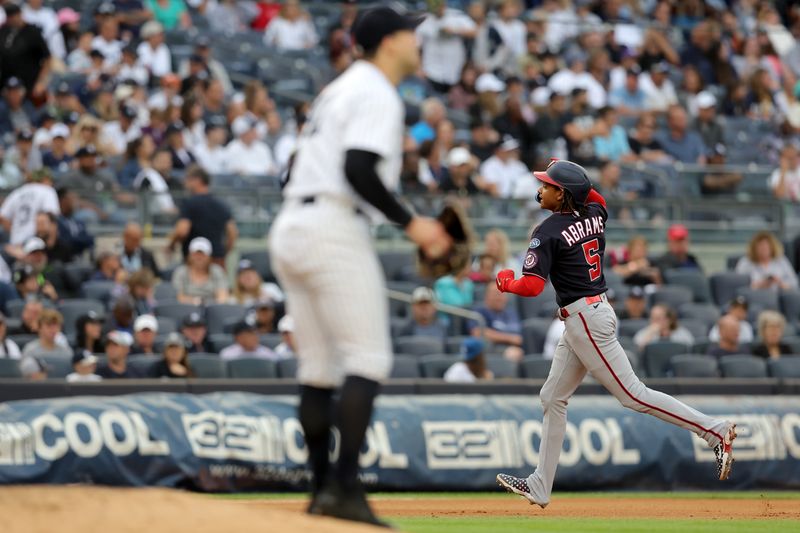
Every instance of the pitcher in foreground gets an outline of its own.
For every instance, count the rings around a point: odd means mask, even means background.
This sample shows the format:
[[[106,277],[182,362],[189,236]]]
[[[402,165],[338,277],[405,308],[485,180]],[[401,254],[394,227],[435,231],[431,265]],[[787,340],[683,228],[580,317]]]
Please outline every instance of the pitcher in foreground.
[[[735,424],[707,416],[666,394],[647,388],[635,374],[623,349],[616,337],[617,317],[605,294],[607,290],[602,269],[605,246],[604,228],[608,217],[604,198],[592,188],[584,169],[573,162],[553,160],[545,172],[533,172],[542,183],[537,198],[543,208],[552,211],[552,215],[534,229],[524,262],[522,278],[515,280],[512,269],[499,272],[496,280],[499,290],[533,298],[541,293],[549,275],[556,292],[560,318],[565,321],[565,330],[556,349],[548,378],[540,393],[544,418],[538,467],[526,480],[500,473],[496,479],[501,486],[543,508],[548,505],[565,434],[567,403],[588,372],[627,408],[646,413],[693,432],[714,448],[719,480],[728,479],[733,461],[732,442],[736,438]]]

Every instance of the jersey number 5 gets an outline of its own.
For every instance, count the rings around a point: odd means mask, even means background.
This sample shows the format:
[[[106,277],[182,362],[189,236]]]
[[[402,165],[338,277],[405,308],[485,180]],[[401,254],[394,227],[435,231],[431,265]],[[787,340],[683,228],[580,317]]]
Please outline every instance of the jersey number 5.
[[[596,238],[582,244],[583,251],[587,264],[590,265],[589,274],[591,282],[597,280],[601,275],[601,259],[598,252],[599,248],[599,242]]]

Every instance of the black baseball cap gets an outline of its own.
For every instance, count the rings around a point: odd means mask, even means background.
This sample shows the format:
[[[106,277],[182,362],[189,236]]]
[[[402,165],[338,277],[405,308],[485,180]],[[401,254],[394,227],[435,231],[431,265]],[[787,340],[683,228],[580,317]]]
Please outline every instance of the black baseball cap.
[[[569,161],[552,159],[545,172],[533,172],[534,176],[539,180],[570,192],[577,203],[583,205],[591,189],[591,183],[584,168],[577,164]]]
[[[93,157],[97,155],[97,150],[93,144],[89,144],[84,146],[77,150],[75,154],[75,158],[88,157]]]
[[[21,7],[17,4],[13,2],[9,2],[3,6],[5,13],[6,17],[11,17],[20,13],[21,13]]]
[[[248,320],[241,320],[234,325],[233,330],[233,334],[236,335],[246,332],[253,332],[258,331],[254,323]]]
[[[380,6],[361,12],[357,17],[352,30],[353,40],[366,52],[375,51],[385,37],[400,31],[413,31],[424,20],[424,16],[414,15],[407,12],[400,6]]]
[[[206,327],[206,321],[200,313],[196,312],[192,312],[184,318],[183,323],[183,327]]]

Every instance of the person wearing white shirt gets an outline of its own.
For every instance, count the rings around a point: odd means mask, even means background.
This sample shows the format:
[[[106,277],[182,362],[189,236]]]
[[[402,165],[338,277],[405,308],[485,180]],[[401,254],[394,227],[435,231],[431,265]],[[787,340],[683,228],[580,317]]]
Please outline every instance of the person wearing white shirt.
[[[152,166],[143,168],[135,178],[132,185],[135,191],[149,191],[153,196],[151,202],[152,207],[156,207],[156,213],[173,214],[178,211],[171,195],[167,181],[164,176],[168,175],[172,170],[172,156],[169,150],[162,148],[153,155]]]
[[[117,82],[130,81],[135,82],[138,86],[143,87],[147,85],[150,76],[148,70],[139,62],[137,48],[132,45],[126,45],[122,51],[122,59],[116,77]]]
[[[673,82],[668,78],[669,68],[669,64],[664,61],[651,65],[650,73],[643,73],[639,79],[639,86],[646,96],[646,109],[658,112],[666,112],[669,107],[678,103],[677,95]]]
[[[102,377],[96,374],[97,364],[97,357],[89,352],[81,351],[75,354],[72,359],[73,372],[69,374],[65,378],[67,382],[74,383],[97,382],[102,381]]]
[[[21,351],[18,345],[12,340],[7,337],[8,328],[6,322],[6,316],[0,311],[0,358],[6,358],[18,360],[21,358]],[[10,282],[10,279],[3,281]]]
[[[56,192],[52,186],[52,179],[48,173],[42,172],[30,173],[26,183],[13,191],[7,196],[0,207],[0,222],[10,234],[10,243],[20,245],[36,234],[36,215],[40,212],[49,212],[60,216],[60,207]]]
[[[246,357],[251,357],[272,360],[276,360],[280,358],[273,350],[260,344],[258,333],[254,322],[246,320],[242,320],[235,325],[233,330],[234,338],[234,343],[220,351],[220,358],[225,361]]]
[[[172,66],[170,50],[164,42],[164,30],[162,25],[156,21],[149,21],[142,26],[140,34],[143,40],[137,48],[139,63],[149,71],[151,75],[159,78],[173,71]]]
[[[254,122],[248,118],[243,116],[234,120],[231,128],[236,139],[229,143],[225,151],[225,165],[229,172],[245,175],[252,175],[261,176],[274,174],[277,170],[269,147],[264,143],[257,140],[258,134]]]
[[[484,342],[477,338],[467,338],[462,344],[461,349],[462,361],[456,362],[447,369],[443,377],[446,382],[453,383],[473,383],[479,380],[493,379],[493,373],[487,367],[484,352]]]
[[[223,174],[227,172],[226,151],[227,132],[224,121],[218,121],[210,122],[206,125],[205,141],[195,145],[193,152],[198,163],[204,170],[210,174]]]
[[[488,185],[494,196],[502,198],[511,198],[515,190],[517,180],[522,178],[529,174],[527,167],[519,160],[519,142],[506,134],[496,149],[494,155],[486,160],[480,167],[479,173]]]
[[[107,68],[113,68],[117,66],[121,59],[123,44],[118,38],[118,21],[113,17],[104,17],[101,22],[98,35],[92,39],[91,46],[92,50],[97,50],[103,55],[104,61],[103,65]]]
[[[121,154],[125,152],[129,143],[141,136],[141,129],[136,121],[138,114],[137,110],[133,107],[129,105],[123,105],[120,110],[120,116],[118,120],[104,123],[101,132],[102,144],[112,147],[116,154]]]
[[[318,36],[309,15],[301,11],[299,0],[286,0],[278,16],[274,17],[266,28],[263,41],[267,45],[286,50],[300,50],[314,48],[319,41]]]
[[[507,46],[515,60],[527,53],[527,30],[525,25],[518,17],[520,13],[520,4],[518,0],[504,0],[499,9],[499,18],[492,22],[494,27],[500,35],[505,45]]]
[[[781,199],[787,199],[796,202],[800,200],[800,151],[793,145],[789,143],[785,145],[781,152],[779,168],[775,169],[768,179],[768,184],[775,197]]]
[[[417,27],[416,32],[422,51],[422,69],[426,77],[438,91],[445,92],[453,85],[459,81],[460,75],[467,58],[467,53],[464,38],[474,38],[477,28],[475,24],[464,12],[453,9],[447,9],[446,2],[442,0],[435,8],[434,12],[427,14],[425,20]]]

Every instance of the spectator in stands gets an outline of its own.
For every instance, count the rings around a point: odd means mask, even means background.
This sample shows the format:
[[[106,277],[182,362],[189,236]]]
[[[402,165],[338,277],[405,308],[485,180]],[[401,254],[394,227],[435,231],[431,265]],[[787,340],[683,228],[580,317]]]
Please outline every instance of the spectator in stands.
[[[468,278],[471,271],[471,266],[467,264],[463,270],[453,275],[448,275],[438,279],[434,284],[434,288],[436,299],[442,304],[460,307],[468,307],[472,306],[474,297],[474,283]]]
[[[548,103],[542,112],[539,113],[532,129],[533,142],[538,144],[543,143],[552,143],[562,136],[563,129],[565,124],[566,104],[566,98],[563,94],[555,92],[551,92],[548,99]]]
[[[61,331],[63,323],[63,316],[58,311],[51,309],[43,309],[39,317],[39,321],[38,338],[26,344],[23,350],[23,356],[60,356],[69,357],[73,354],[65,337]]]
[[[102,325],[103,327],[104,318],[94,311],[90,310],[86,314],[82,315],[76,320],[75,327],[76,334],[74,354],[84,354],[103,353],[104,351]]]
[[[65,378],[68,383],[76,383],[97,382],[102,380],[102,377],[96,374],[97,366],[97,357],[89,352],[80,351],[75,353],[72,357],[72,364],[73,372],[69,373]]]
[[[703,195],[708,196],[723,194],[733,194],[743,179],[743,174],[736,172],[730,172],[715,169],[714,167],[725,167],[727,150],[722,143],[714,145],[708,157],[708,161],[709,171],[702,176],[700,182],[700,190]]]
[[[527,47],[527,32],[525,24],[518,18],[522,10],[522,4],[517,0],[503,0],[498,7],[497,12],[498,16],[492,23],[493,28],[497,31],[501,38],[503,43],[509,52],[510,58],[509,57],[510,64],[516,66],[518,59],[526,53]]]
[[[20,299],[26,300],[30,298],[46,299],[55,302],[58,298],[57,292],[51,283],[47,281],[40,271],[30,264],[21,263],[15,266],[12,276],[14,286]]]
[[[275,330],[275,320],[277,315],[276,310],[276,302],[270,298],[265,298],[255,302],[253,306],[253,312],[249,314],[247,320],[253,322],[256,328],[258,334],[272,334]]]
[[[133,343],[133,338],[129,332],[125,331],[113,330],[106,335],[105,354],[107,358],[107,362],[99,366],[96,373],[104,379],[132,379],[145,377],[134,367],[128,365],[128,356],[130,348]]]
[[[483,242],[484,248],[484,253],[492,257],[496,263],[496,269],[495,274],[501,270],[508,269],[515,270],[519,270],[520,266],[518,261],[512,259],[510,249],[510,242],[506,232],[498,228],[493,228],[486,232]]]
[[[162,359],[151,366],[148,372],[148,377],[159,378],[188,378],[195,377],[195,373],[190,364],[184,338],[178,333],[174,332],[169,334],[165,340],[163,350]]]
[[[97,160],[98,152],[94,145],[90,144],[81,148],[76,152],[77,168],[70,173],[63,177],[63,183],[75,187],[76,189],[93,191],[97,194],[91,199],[82,196],[80,203],[81,208],[76,216],[85,223],[119,220],[122,216],[115,210],[119,207],[115,201],[123,200],[123,196],[116,194],[119,188],[114,177],[109,170],[100,167]],[[130,197],[124,197],[127,201]]]
[[[494,257],[485,253],[479,256],[473,265],[473,270],[468,277],[474,282],[480,284],[494,282],[497,269],[497,263]]]
[[[151,205],[152,213],[162,215],[174,215],[177,210],[169,189],[175,189],[181,187],[172,177],[174,153],[170,148],[159,148],[152,156],[151,162],[144,167],[133,180],[132,187],[135,191],[148,193],[147,200]],[[169,139],[175,139],[181,136],[171,132]]]
[[[110,315],[107,319],[105,327],[106,332],[115,330],[127,332],[131,335],[133,334],[133,327],[135,316],[135,306],[133,300],[127,295],[122,295],[114,300],[111,309]]]
[[[211,303],[225,303],[228,299],[229,295],[227,278],[223,269],[211,261],[212,246],[210,241],[204,237],[195,237],[190,243],[188,249],[189,255],[185,263],[179,266],[173,273],[172,282],[177,292],[177,301],[197,305],[203,305]]]
[[[686,111],[681,106],[677,105],[669,108],[667,116],[667,132],[657,134],[655,138],[663,148],[666,153],[681,162],[692,164],[705,164],[707,150],[701,138],[696,132],[688,130]]]
[[[421,121],[411,127],[409,133],[416,143],[420,144],[426,141],[433,141],[436,136],[436,132],[439,125],[446,117],[446,109],[442,103],[438,98],[432,97],[427,99],[422,103],[421,110]]]
[[[506,135],[497,145],[493,156],[486,160],[480,167],[479,172],[486,184],[486,191],[496,197],[503,198],[511,198],[518,180],[527,176],[529,172],[525,164],[520,161],[520,145],[518,140]]]
[[[164,28],[162,24],[154,19],[145,23],[141,28],[140,35],[142,40],[137,49],[137,53],[140,64],[146,68],[152,77],[159,78],[173,71],[170,51],[164,40]]]
[[[170,124],[165,131],[165,148],[168,149],[171,156],[171,169],[179,170],[183,170],[194,164],[196,160],[193,154],[186,147],[184,141],[185,124],[181,121],[177,121]]]
[[[154,294],[154,288],[156,284],[156,279],[153,273],[147,267],[130,274],[127,281],[127,291],[134,304],[135,314],[140,315],[153,313],[157,304]]]
[[[235,119],[231,127],[235,139],[228,144],[224,153],[224,167],[227,171],[237,174],[252,176],[266,176],[273,175],[277,170],[272,153],[267,145],[258,139],[257,123],[249,117],[242,116]]]
[[[21,321],[20,325],[10,329],[9,335],[31,335],[38,334],[39,328],[39,320],[44,309],[42,301],[36,298],[28,298],[23,307],[21,315]]]
[[[296,357],[296,342],[294,336],[295,325],[293,317],[289,315],[285,315],[278,321],[278,331],[281,335],[281,341],[274,349],[276,355],[280,358],[286,359]]]
[[[50,367],[37,357],[27,356],[22,358],[19,367],[22,374],[23,378],[33,381],[45,381],[48,377],[48,372],[50,371]]]
[[[147,0],[146,6],[153,14],[154,19],[163,25],[164,29],[171,30],[178,28],[186,29],[192,27],[192,22],[184,0]]]
[[[612,268],[615,273],[622,277],[624,282],[629,285],[642,286],[653,284],[660,285],[662,281],[659,269],[652,265],[648,257],[648,246],[647,239],[640,235],[632,237],[628,242],[626,249],[621,261],[617,262]]]
[[[241,2],[237,0],[219,0],[215,2],[203,2],[201,6],[205,6],[205,14],[211,28],[216,33],[222,33],[232,35],[249,29],[248,21],[252,20],[258,13],[258,8],[254,6],[255,2]],[[274,7],[279,8],[280,7],[273,4]]]
[[[508,295],[499,291],[495,284],[487,284],[483,305],[479,306],[475,310],[482,315],[485,321],[486,327],[483,331],[479,324],[471,321],[470,328],[470,334],[475,337],[485,336],[486,339],[496,345],[504,346],[504,357],[513,361],[520,361],[524,354],[522,347],[521,323],[518,315],[513,306],[509,306]]]
[[[771,173],[768,184],[775,197],[779,199],[785,199],[797,202],[800,198],[800,151],[791,143],[787,143],[780,152],[780,166]]]
[[[124,40],[129,41],[139,33],[141,26],[153,17],[153,13],[145,7],[145,2],[142,0],[115,0],[114,4],[115,10],[115,14],[119,21],[122,34]]]
[[[121,63],[114,79],[119,84],[125,83],[128,84],[135,84],[140,87],[148,86],[150,78],[150,72],[140,63],[137,48],[132,44],[128,44],[122,50]]]
[[[79,201],[75,192],[67,187],[58,187],[57,194],[61,213],[57,220],[59,236],[59,239],[63,239],[73,254],[72,259],[80,255],[94,247],[94,237],[88,232],[84,223],[74,217],[76,204]]]
[[[478,72],[474,64],[467,62],[462,68],[459,80],[449,91],[447,95],[447,107],[451,109],[467,112],[474,110],[477,103],[477,93],[475,85],[478,76]]]
[[[499,139],[499,134],[493,129],[489,123],[481,118],[476,118],[472,120],[470,127],[470,143],[469,147],[470,153],[476,156],[482,162],[487,160],[493,155]]]
[[[660,61],[651,65],[649,71],[649,75],[643,74],[640,78],[640,86],[646,95],[646,100],[645,105],[648,110],[658,113],[663,113],[667,111],[669,107],[678,104],[678,98],[674,85],[668,76],[670,69],[669,63],[665,61]]]
[[[422,50],[422,68],[427,79],[436,91],[441,94],[445,94],[459,81],[461,73],[467,59],[466,40],[476,37],[476,24],[464,13],[455,9],[448,9],[447,0],[435,0],[428,2],[429,12],[416,31],[418,41]]]
[[[25,88],[19,78],[15,77],[9,77],[3,82],[2,100],[0,103],[0,135],[10,135],[23,130],[30,129],[34,126],[32,119],[35,114],[34,108],[30,101],[25,99],[26,93]]]
[[[632,286],[627,295],[624,302],[624,308],[620,311],[619,316],[620,320],[635,319],[642,319],[647,318],[647,304],[644,289],[639,286]]]
[[[762,342],[752,347],[752,354],[766,359],[778,359],[784,355],[789,355],[793,354],[793,350],[791,346],[782,341],[786,325],[786,320],[784,316],[778,312],[770,310],[765,310],[759,314],[757,323],[760,341]]]
[[[706,354],[718,357],[743,353],[747,350],[740,346],[739,335],[740,330],[739,321],[734,315],[728,314],[721,316],[716,325],[719,333],[719,340],[714,344],[709,347]]]
[[[255,323],[247,320],[242,320],[233,327],[234,343],[220,351],[220,358],[225,361],[236,359],[243,357],[253,357],[274,360],[278,358],[276,354],[270,349],[260,344],[258,333]]]
[[[66,140],[69,136],[69,129],[64,123],[56,123],[49,130],[51,140],[49,150],[42,153],[42,162],[43,166],[50,170],[55,172],[64,173],[70,170],[74,157],[66,151]]]
[[[2,170],[4,182],[12,186],[16,185],[21,182],[29,174],[37,171],[41,169],[42,165],[41,153],[37,147],[33,145],[34,132],[29,129],[24,129],[17,132],[15,144],[9,148],[5,155]]]
[[[43,102],[46,97],[47,89],[47,82],[50,71],[50,52],[39,28],[25,22],[20,8],[16,3],[6,2],[3,7],[5,11],[6,19],[0,31],[0,62],[3,66],[0,82],[5,86],[9,78],[16,77],[21,81],[29,98],[33,101]]]
[[[666,341],[681,343],[689,346],[694,343],[694,338],[689,330],[679,325],[677,314],[673,309],[666,305],[662,304],[657,304],[652,307],[650,311],[650,321],[648,325],[635,334],[633,340],[639,350],[643,350],[645,346],[653,342]]]
[[[664,163],[669,159],[660,142],[654,138],[654,133],[656,129],[656,121],[655,116],[649,113],[645,113],[640,116],[637,122],[636,127],[632,134],[628,136],[628,143],[633,153],[643,162]]]
[[[40,212],[61,213],[57,194],[52,185],[52,177],[49,171],[43,171],[30,174],[25,184],[11,192],[5,199],[0,207],[0,223],[10,235],[9,243],[21,245],[36,234],[36,215]]]
[[[183,319],[180,332],[186,340],[187,349],[189,353],[210,353],[214,351],[208,337],[208,331],[206,321],[200,313],[192,312]]]
[[[702,267],[697,258],[689,252],[690,244],[690,238],[688,229],[683,224],[673,224],[668,228],[667,235],[667,252],[656,260],[655,264],[662,272],[662,277],[664,271],[670,269],[690,269],[702,272]]]
[[[50,265],[69,262],[73,256],[71,249],[64,239],[60,239],[58,233],[57,216],[51,212],[39,212],[36,216],[36,236],[44,242],[45,246],[44,250],[47,260]]]
[[[446,382],[455,383],[471,383],[481,380],[490,380],[494,378],[493,373],[487,368],[486,359],[484,352],[485,347],[483,340],[476,338],[470,338],[463,341],[461,349],[462,361],[457,362],[448,368],[443,377]]]
[[[703,91],[697,95],[697,115],[692,124],[692,130],[698,132],[705,146],[711,148],[724,141],[722,127],[716,115],[717,100],[713,94],[707,91]]]
[[[428,287],[420,286],[415,289],[412,293],[411,316],[409,320],[398,330],[398,336],[424,336],[431,337],[442,340],[447,336],[447,330],[446,326],[437,316],[435,305],[436,300],[434,291]]]
[[[186,171],[185,184],[187,190],[191,196],[184,201],[180,209],[180,216],[170,237],[168,248],[171,252],[178,242],[182,243],[184,258],[188,256],[188,245],[195,237],[204,237],[212,243],[212,258],[217,265],[224,265],[224,259],[228,252],[234,247],[238,233],[238,229],[229,209],[225,204],[209,193],[210,178],[209,174],[199,167],[192,167]]]
[[[647,109],[647,96],[640,86],[639,81],[641,69],[635,64],[625,72],[625,79],[624,86],[614,89],[609,96],[609,105],[616,109],[620,114],[628,116],[638,116]]]
[[[609,160],[616,161],[631,159],[630,155],[631,151],[624,128],[618,124],[618,116],[616,111],[613,107],[605,106],[598,111],[598,116],[595,123],[596,127],[592,140],[596,157],[603,161]]]
[[[127,278],[127,273],[121,268],[119,256],[111,251],[104,251],[97,256],[95,263],[95,270],[91,275],[90,280],[95,281],[108,281],[120,283],[124,282]]]
[[[225,145],[227,141],[227,124],[225,119],[220,117],[212,116],[205,124],[205,135],[203,141],[194,147],[194,153],[198,163],[203,169],[211,174],[221,174],[227,172],[227,165]]]
[[[280,302],[284,300],[284,295],[280,288],[274,283],[264,282],[254,263],[247,259],[243,259],[239,263],[235,282],[230,301],[232,303],[244,306],[251,306],[261,300],[271,300],[276,302]]]
[[[286,0],[277,16],[272,19],[266,28],[264,36],[264,43],[268,46],[273,46],[281,50],[301,50],[314,48],[319,40],[316,30],[309,14],[302,9],[299,0]]]
[[[123,269],[128,272],[132,273],[143,269],[147,269],[155,275],[160,277],[160,269],[159,269],[152,252],[142,246],[142,227],[136,222],[128,222],[125,227],[122,234],[123,248],[120,257],[120,262]]]
[[[734,316],[737,320],[739,324],[739,335],[738,340],[740,344],[744,344],[751,343],[754,338],[753,328],[748,320],[748,314],[749,304],[745,297],[740,295],[733,299],[728,305],[727,314]],[[717,342],[720,338],[719,326],[715,323],[709,333],[708,338],[710,342]]]
[[[736,266],[736,273],[749,275],[751,279],[751,287],[755,289],[768,289],[772,288],[785,290],[798,288],[798,279],[793,267],[784,254],[783,246],[773,234],[767,231],[759,231],[751,238],[746,255],[739,260]]]
[[[121,52],[124,44],[119,38],[119,26],[116,17],[110,16],[102,19],[98,28],[98,34],[92,39],[92,52],[98,52],[102,57],[104,70],[110,70],[117,66],[121,59]]]
[[[117,119],[107,122],[101,126],[101,141],[104,145],[109,146],[115,155],[126,153],[125,154],[127,161],[135,160],[136,152],[128,153],[129,146],[137,141],[140,143],[145,139],[149,139],[152,144],[152,139],[146,136],[142,137],[141,129],[137,122],[138,112],[132,105],[121,105],[119,108],[119,115]],[[129,178],[124,180],[120,176],[120,183],[125,189],[130,187]],[[127,173],[132,173],[129,169]]]
[[[23,20],[27,23],[39,27],[51,53],[58,59],[63,59],[65,55],[64,43],[60,28],[59,20],[55,11],[51,8],[43,5],[43,0],[28,0],[22,7]]]
[[[0,358],[14,359],[19,360],[21,357],[21,351],[18,345],[12,339],[8,338],[8,329],[5,315],[0,312]]]
[[[472,156],[467,148],[459,146],[451,149],[447,156],[447,163],[448,173],[439,185],[438,189],[444,193],[454,193],[460,197],[467,197],[473,195],[480,194],[481,190],[475,181],[481,177],[475,175],[477,159]]]

